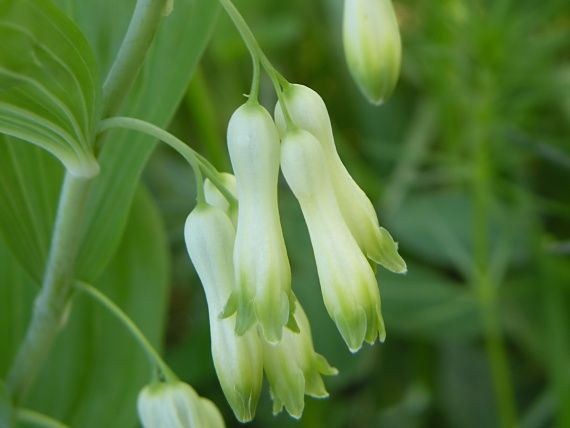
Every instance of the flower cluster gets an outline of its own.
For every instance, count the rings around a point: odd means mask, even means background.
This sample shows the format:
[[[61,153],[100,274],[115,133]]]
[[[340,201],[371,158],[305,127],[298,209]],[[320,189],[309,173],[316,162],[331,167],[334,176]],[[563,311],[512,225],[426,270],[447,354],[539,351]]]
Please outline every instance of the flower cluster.
[[[237,199],[237,207],[225,198],[215,185],[207,180],[204,186],[205,200],[200,202],[186,219],[185,236],[188,252],[204,287],[209,311],[213,362],[223,391],[239,421],[250,421],[254,416],[264,372],[268,380],[276,414],[284,408],[294,417],[301,417],[305,395],[324,398],[328,395],[321,376],[337,374],[322,355],[315,352],[308,318],[291,289],[291,272],[283,236],[278,206],[278,176],[280,168],[290,188],[300,204],[309,231],[325,306],[351,351],[358,352],[364,341],[371,343],[385,338],[379,291],[375,275],[375,263],[395,272],[406,272],[406,266],[391,235],[379,225],[373,205],[345,168],[336,151],[331,124],[325,104],[316,92],[304,86],[286,84],[275,110],[275,119],[256,101],[251,99],[235,111],[228,125],[228,147],[234,174],[223,174],[220,181]]]

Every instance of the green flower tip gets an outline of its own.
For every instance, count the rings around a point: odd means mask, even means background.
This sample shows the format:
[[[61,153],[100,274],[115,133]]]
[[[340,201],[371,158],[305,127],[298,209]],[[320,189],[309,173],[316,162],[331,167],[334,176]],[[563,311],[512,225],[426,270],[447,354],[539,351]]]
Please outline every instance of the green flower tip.
[[[242,423],[246,423],[252,421],[255,416],[258,400],[258,393],[255,397],[249,390],[248,392],[242,391],[239,388],[235,387],[233,393],[228,396],[231,397],[229,402],[236,418]]]

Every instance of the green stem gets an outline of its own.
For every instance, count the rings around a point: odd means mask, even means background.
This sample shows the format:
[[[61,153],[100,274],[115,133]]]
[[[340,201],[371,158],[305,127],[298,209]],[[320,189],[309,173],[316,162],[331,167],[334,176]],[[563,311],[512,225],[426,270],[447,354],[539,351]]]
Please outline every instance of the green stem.
[[[200,171],[216,186],[231,205],[235,205],[237,202],[235,197],[223,184],[219,176],[219,172],[203,157],[196,152],[181,140],[159,127],[143,120],[127,117],[114,117],[100,121],[98,131],[100,133],[113,128],[119,128],[128,129],[144,133],[160,140],[168,145],[175,150],[189,162],[195,172],[197,180],[201,180]],[[203,190],[201,185],[201,181],[197,181],[199,192]]]
[[[283,99],[283,93],[282,86],[287,87],[289,83],[275,68],[271,63],[259,45],[256,39],[248,25],[231,0],[219,0],[219,1],[236,27],[247,47],[252,57],[254,64],[254,85],[256,78],[259,79],[255,72],[255,65],[260,63],[268,74],[271,80],[277,95],[288,127],[292,128],[296,127],[290,115],[287,107]]]
[[[115,114],[119,109],[123,100],[129,91],[142,64],[157,31],[164,11],[166,0],[138,0],[128,28],[116,58],[105,80],[103,88],[103,117]]]
[[[74,266],[79,244],[80,227],[88,188],[89,180],[75,177],[66,172],[62,189],[47,266],[41,290],[35,300],[31,321],[23,341],[8,375],[7,383],[16,404],[21,402],[36,376],[56,337],[64,321],[71,292],[74,273]]]
[[[487,120],[490,115],[489,106],[482,100],[476,112],[478,121],[474,125],[473,130],[474,134],[471,142],[473,146],[473,186],[474,212],[473,222],[475,261],[475,270],[473,274],[474,285],[478,295],[484,330],[486,347],[492,375],[494,389],[498,404],[501,426],[505,428],[513,428],[518,426],[516,406],[512,384],[510,377],[507,353],[502,334],[498,311],[498,297],[497,293],[498,285],[492,280],[490,271],[489,236],[489,216],[492,191],[490,185],[490,176],[492,168],[491,161],[487,152],[488,137],[485,131],[489,126]]]
[[[36,412],[32,410],[20,408],[16,413],[17,420],[25,424],[29,424],[34,425],[39,427],[52,428],[68,428],[68,426],[46,415]]]
[[[77,289],[88,295],[104,307],[124,325],[134,339],[136,340],[147,355],[151,363],[157,366],[165,380],[170,382],[179,379],[164,361],[148,340],[132,320],[112,301],[106,296],[94,287],[88,284],[78,281],[75,285]]]

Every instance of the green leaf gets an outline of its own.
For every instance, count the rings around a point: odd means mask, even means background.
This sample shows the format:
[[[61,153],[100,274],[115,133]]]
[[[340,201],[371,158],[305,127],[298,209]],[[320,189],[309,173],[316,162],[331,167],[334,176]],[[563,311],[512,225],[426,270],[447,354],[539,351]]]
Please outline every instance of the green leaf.
[[[38,147],[24,144],[20,141],[0,135],[0,208],[0,236],[4,237],[14,256],[37,283],[40,283],[47,256],[57,204],[63,169],[57,160]]]
[[[77,27],[56,7],[48,0],[3,0],[0,4],[0,38],[2,45],[0,52],[0,133],[16,137],[41,147],[53,154],[73,173],[79,176],[95,176],[99,169],[91,147],[95,121],[97,117],[100,90],[95,60],[87,42]]]
[[[123,427],[134,426],[136,422],[135,400],[138,390],[150,380],[151,368],[144,353],[114,317],[85,295],[79,293],[74,300],[69,319],[25,406],[79,427]],[[161,342],[166,304],[168,268],[166,240],[156,207],[145,192],[138,191],[125,233],[116,256],[95,285],[123,309],[155,345]],[[10,287],[0,287],[0,331],[3,343],[0,355],[0,373],[5,373],[25,330],[35,289],[32,280],[17,264],[0,241],[0,267]]]
[[[5,142],[0,134],[0,231],[16,258],[36,281],[40,281],[46,261],[61,178],[61,167],[35,148],[17,141]],[[162,27],[125,108],[124,114],[146,119],[165,127],[171,120],[209,37],[217,15],[218,3],[207,0],[178,0],[171,16],[164,19]],[[130,132],[117,131],[110,134],[100,154],[101,174],[92,184],[83,234],[84,238],[78,261],[78,274],[83,280],[94,281],[112,257],[120,241],[134,192],[143,169],[156,144],[152,139]],[[130,9],[126,2],[103,1],[79,1],[74,4],[74,14],[90,40],[103,69],[109,68],[112,58],[118,48],[129,18]],[[114,10],[114,14],[102,13],[106,10]],[[180,51],[181,55],[172,55],[173,51]]]

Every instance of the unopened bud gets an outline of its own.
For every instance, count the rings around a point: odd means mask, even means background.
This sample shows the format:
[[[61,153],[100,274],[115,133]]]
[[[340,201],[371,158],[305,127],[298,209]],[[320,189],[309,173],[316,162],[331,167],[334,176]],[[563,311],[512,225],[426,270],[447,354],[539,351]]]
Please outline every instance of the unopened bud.
[[[393,91],[399,76],[401,59],[401,43],[398,25],[391,0],[345,0],[344,9],[343,35],[344,49],[350,73],[362,92],[371,103],[379,104],[385,101]]]
[[[139,394],[137,405],[139,417],[144,428],[221,428],[225,426],[222,416],[216,406],[209,400],[201,397],[188,385],[182,382],[173,383],[154,383],[143,388]]]

